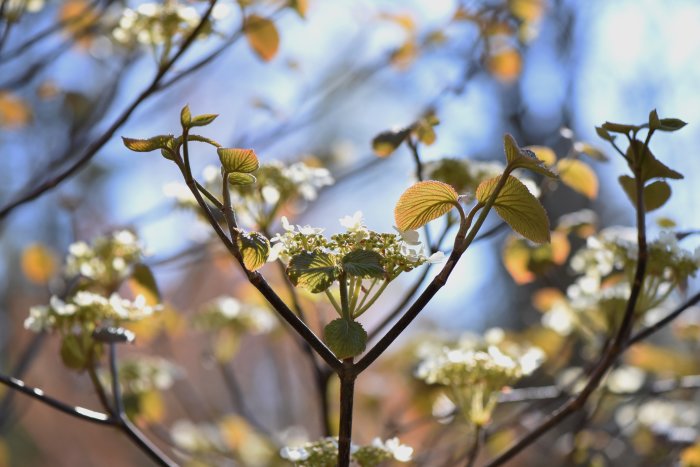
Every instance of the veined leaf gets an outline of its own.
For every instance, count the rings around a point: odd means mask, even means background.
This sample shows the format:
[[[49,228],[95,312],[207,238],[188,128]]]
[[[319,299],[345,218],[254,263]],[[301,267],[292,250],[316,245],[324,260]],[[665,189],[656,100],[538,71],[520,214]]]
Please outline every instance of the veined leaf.
[[[274,22],[266,18],[256,15],[250,15],[245,20],[244,32],[249,44],[255,53],[264,61],[270,61],[275,57],[278,51],[280,39],[279,34]]]
[[[200,135],[194,134],[189,134],[188,137],[188,141],[193,141],[205,143],[209,144],[218,148],[220,148],[223,146],[214,140],[211,139]],[[196,118],[194,119],[198,118],[200,117],[194,117]]]
[[[504,134],[504,148],[506,157],[508,164],[511,168],[524,168],[529,170],[552,178],[556,178],[556,175],[546,167],[544,161],[540,160],[533,151],[525,149],[521,149],[512,135],[508,134]]]
[[[149,152],[158,149],[163,149],[168,147],[168,143],[175,138],[171,135],[159,135],[146,139],[135,139],[122,137],[123,143],[130,150],[137,152]]]
[[[382,257],[376,252],[369,250],[354,250],[345,255],[342,259],[343,268],[348,275],[360,277],[381,277],[385,272],[381,263]]]
[[[562,159],[557,164],[557,168],[559,172],[559,176],[562,182],[574,190],[584,195],[590,199],[594,199],[597,197],[599,186],[597,175],[589,165],[579,160],[573,159]]]
[[[255,176],[247,173],[234,172],[228,174],[228,180],[230,184],[235,185],[248,185],[256,183],[257,180]]]
[[[181,119],[181,124],[183,128],[189,128],[191,125],[191,113],[188,105],[185,105],[181,110],[180,121]]]
[[[498,195],[493,206],[500,217],[510,225],[513,230],[530,240],[537,243],[544,243],[550,241],[549,221],[546,212],[540,203],[529,191],[525,185],[513,176],[508,176],[507,181]],[[501,177],[497,176],[481,183],[476,191],[476,197],[479,202],[485,203],[491,196]]]
[[[442,182],[432,180],[415,183],[402,194],[395,207],[394,212],[396,225],[401,231],[414,230],[443,215],[450,211],[458,201],[458,194],[452,186]]]
[[[202,114],[191,118],[190,127],[204,126],[208,125],[214,121],[218,116],[218,114]]]
[[[355,356],[361,354],[365,349],[368,338],[366,331],[359,322],[347,320],[342,318],[338,318],[327,324],[324,330],[324,339],[327,345],[339,359],[343,359]]]
[[[318,293],[322,292],[332,285],[336,279],[339,271],[335,259],[332,255],[322,252],[316,251],[314,252],[303,252],[292,257],[287,268],[287,274],[291,281],[294,285],[308,290],[313,293]]]
[[[643,193],[645,212],[649,212],[661,207],[667,202],[670,197],[672,192],[669,184],[662,180],[658,180],[644,187]],[[636,185],[634,180],[631,176],[619,176],[619,181],[628,198],[632,203],[636,207]]]
[[[270,244],[267,238],[257,232],[251,232],[249,233],[243,233],[239,234],[237,240],[238,246],[242,255],[244,264],[247,269],[254,271],[263,266],[266,262],[270,252]]]
[[[148,305],[155,305],[161,302],[161,295],[154,276],[151,270],[147,265],[139,263],[134,266],[129,281],[130,286],[135,295],[141,295],[145,298]]]
[[[382,132],[373,138],[372,145],[373,150],[378,157],[386,157],[393,153],[405,140],[410,135],[410,129],[403,129],[396,131],[390,130]]]
[[[250,149],[226,148],[218,148],[217,151],[221,162],[226,172],[234,173],[232,172],[250,173],[258,169],[259,165],[259,162],[254,150]]]

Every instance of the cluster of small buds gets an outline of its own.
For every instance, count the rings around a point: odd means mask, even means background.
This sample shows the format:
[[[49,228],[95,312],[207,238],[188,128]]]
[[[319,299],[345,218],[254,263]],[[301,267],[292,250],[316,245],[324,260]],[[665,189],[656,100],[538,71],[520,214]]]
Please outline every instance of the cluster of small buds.
[[[168,390],[172,387],[176,380],[182,378],[184,374],[184,370],[180,367],[162,358],[138,356],[140,357],[123,358],[119,363],[118,372],[120,382],[124,392],[128,394],[140,394],[155,390],[160,391]],[[108,372],[104,371],[99,374],[108,389],[112,384],[106,384],[109,380]]]
[[[101,295],[86,291],[80,291],[65,302],[57,297],[52,295],[49,305],[34,306],[30,309],[28,318],[24,321],[24,328],[36,332],[57,330],[63,333],[68,333],[80,329],[87,328],[91,331],[98,325],[118,325],[125,322],[137,321],[152,315],[153,313],[161,310],[161,305],[151,306],[147,305],[144,297],[140,295],[133,301],[123,298],[115,293],[108,298]]]
[[[119,230],[108,236],[98,237],[90,245],[82,241],[74,243],[69,247],[69,254],[66,259],[65,274],[71,277],[81,276],[103,286],[108,287],[117,283],[126,277],[130,271],[130,267],[139,262],[145,254],[144,248],[137,238],[130,230]]]
[[[423,346],[417,351],[422,359],[415,372],[416,377],[430,384],[437,384],[446,387],[448,396],[464,415],[466,419],[477,425],[483,425],[488,422],[497,402],[498,393],[504,388],[515,383],[523,376],[532,373],[541,363],[545,354],[539,348],[533,347],[526,348],[504,339],[504,333],[498,329],[487,332],[485,339],[477,339],[470,335],[463,338],[455,343],[441,344],[433,342]]]
[[[277,322],[272,314],[268,309],[254,305],[243,303],[232,297],[221,296],[205,304],[200,312],[194,318],[195,325],[200,329],[212,331],[226,328],[235,330],[237,332],[249,334],[263,334],[271,332],[276,326]]]
[[[201,15],[196,8],[171,1],[161,3],[150,2],[141,4],[134,9],[125,8],[122,12],[116,26],[112,31],[112,36],[117,43],[130,46],[137,44],[152,46],[162,45],[176,35],[186,36],[192,32],[201,21]],[[226,5],[217,5],[212,12],[211,20],[220,20],[228,16],[230,7]],[[209,24],[202,32],[201,36],[206,37],[212,32],[212,28]]]
[[[379,233],[366,229],[361,211],[357,211],[351,216],[346,216],[340,219],[340,224],[346,229],[345,233],[335,234],[328,239],[322,235],[323,229],[306,226],[291,225],[286,218],[282,216],[282,225],[285,232],[272,238],[273,245],[268,261],[273,261],[279,258],[284,262],[288,262],[290,258],[299,253],[311,251],[321,251],[335,255],[340,258],[352,251],[359,249],[373,251],[381,256],[383,266],[389,279],[393,279],[402,272],[407,272],[426,263],[437,263],[443,261],[445,257],[441,251],[429,256],[424,256],[422,244],[418,240],[418,232],[410,231],[394,233]]]
[[[411,460],[414,448],[401,444],[398,438],[394,438],[384,441],[376,437],[371,444],[365,446],[351,445],[351,458],[359,467],[375,467],[386,461],[393,460],[404,463]],[[299,467],[332,467],[337,465],[338,443],[336,438],[327,437],[313,442],[309,442],[297,447],[285,447],[281,449],[280,454],[282,458],[290,461]]]

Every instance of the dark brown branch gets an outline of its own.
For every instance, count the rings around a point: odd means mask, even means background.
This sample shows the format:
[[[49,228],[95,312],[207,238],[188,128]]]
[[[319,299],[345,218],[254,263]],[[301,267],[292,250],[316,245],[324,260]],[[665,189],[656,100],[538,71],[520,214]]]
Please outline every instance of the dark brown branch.
[[[353,358],[343,360],[344,370],[340,375],[340,419],[338,443],[338,467],[350,467],[351,444],[354,390],[356,374],[353,368]]]

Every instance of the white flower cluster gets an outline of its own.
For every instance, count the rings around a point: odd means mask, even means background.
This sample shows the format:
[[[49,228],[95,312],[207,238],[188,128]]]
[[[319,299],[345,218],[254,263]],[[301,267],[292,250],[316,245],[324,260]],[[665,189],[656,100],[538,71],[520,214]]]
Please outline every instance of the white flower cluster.
[[[329,171],[325,168],[321,167],[312,167],[302,162],[296,162],[289,166],[282,169],[282,174],[289,180],[296,185],[299,192],[303,199],[311,202],[317,198],[319,189],[325,186],[330,186],[335,182]]]
[[[293,447],[285,447],[280,450],[280,456],[300,467],[329,467],[337,465],[338,443],[337,438],[327,437],[313,442],[308,442],[302,445]],[[359,446],[353,443],[350,450],[352,459],[361,467],[374,467],[389,459],[404,463],[412,460],[413,448],[403,444],[396,437],[384,441],[377,437],[368,446]]]
[[[255,334],[263,334],[271,332],[277,326],[277,321],[271,312],[266,308],[244,303],[232,297],[226,296],[221,296],[205,304],[202,310],[195,318],[195,322],[199,327],[209,330],[217,330],[226,327],[233,328],[240,332]]]
[[[175,446],[191,453],[203,453],[212,451],[223,452],[227,452],[228,449],[219,429],[216,425],[209,423],[194,423],[189,420],[180,420],[175,422],[170,431],[170,436]]]
[[[26,329],[36,332],[56,330],[67,332],[71,331],[74,327],[89,324],[92,328],[95,323],[108,324],[141,320],[162,309],[161,305],[153,306],[148,306],[144,297],[140,295],[133,301],[121,297],[114,292],[108,299],[101,295],[86,291],[79,291],[66,302],[55,296],[51,297],[49,305],[35,306],[30,308],[29,315],[23,324]]]
[[[176,380],[182,378],[184,374],[184,370],[180,367],[162,358],[139,356],[120,360],[118,370],[119,380],[125,392],[131,394],[139,394],[154,390],[163,391],[171,388]],[[106,382],[110,379],[107,371],[100,373],[101,378]],[[108,383],[104,387],[111,387]]]
[[[121,230],[113,233],[109,236],[97,237],[91,245],[81,241],[69,245],[69,254],[66,260],[65,273],[70,277],[81,276],[106,286],[114,284],[128,275],[130,266],[140,261],[145,254],[144,248],[133,232],[126,230]]]
[[[672,442],[687,443],[694,443],[700,434],[700,412],[696,403],[691,401],[669,400],[657,398],[642,403],[638,405],[632,404],[624,405],[618,408],[615,414],[615,419],[622,432],[629,436],[634,435],[639,428],[646,428],[659,435],[666,437]]]

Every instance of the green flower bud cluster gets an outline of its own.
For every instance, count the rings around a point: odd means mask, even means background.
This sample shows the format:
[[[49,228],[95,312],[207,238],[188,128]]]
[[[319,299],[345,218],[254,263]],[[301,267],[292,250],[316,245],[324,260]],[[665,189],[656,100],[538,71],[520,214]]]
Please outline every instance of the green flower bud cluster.
[[[338,443],[336,438],[327,437],[313,442],[309,442],[297,447],[284,447],[280,452],[281,457],[292,462],[297,467],[333,467],[337,465],[338,455]],[[410,461],[414,450],[408,446],[401,444],[397,437],[384,441],[376,437],[371,444],[364,446],[351,445],[351,458],[359,467],[375,467],[386,461],[394,460],[402,463]]]

